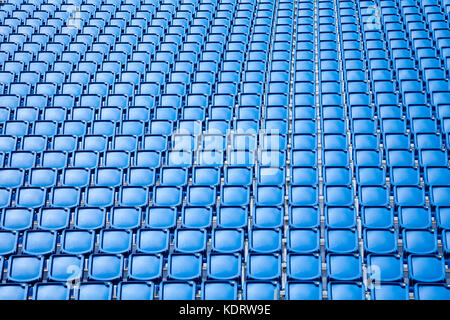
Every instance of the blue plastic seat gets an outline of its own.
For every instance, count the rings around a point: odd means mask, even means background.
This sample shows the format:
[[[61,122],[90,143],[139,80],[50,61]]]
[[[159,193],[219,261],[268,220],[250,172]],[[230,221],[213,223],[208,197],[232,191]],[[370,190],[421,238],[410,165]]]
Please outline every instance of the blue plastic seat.
[[[187,253],[192,253],[205,251],[206,247],[206,238],[207,240],[206,234],[204,230],[194,229],[176,229],[174,237],[174,247],[175,251]]]
[[[437,253],[438,248],[437,237],[437,233],[425,230],[416,230],[403,230],[402,236],[404,248],[404,251],[408,254],[428,254]]]
[[[32,226],[33,218],[33,214],[31,209],[23,208],[7,208],[3,210],[2,217],[2,228],[6,230],[19,231],[28,229]]]
[[[160,294],[159,296],[161,300],[195,300],[196,291],[196,287],[193,282],[173,281],[163,281],[160,286]]]
[[[16,188],[21,186],[23,182],[24,176],[24,170],[22,169],[5,169],[7,168],[0,170],[0,183],[1,187],[10,188]]]
[[[168,231],[162,230],[140,229],[138,232],[136,240],[137,244],[137,251],[145,253],[158,253],[167,251],[169,247],[169,240]]]
[[[315,280],[321,277],[321,259],[320,255],[315,254],[311,255],[289,254],[287,259],[287,273],[288,277],[292,279],[304,281]]]
[[[53,255],[50,257],[48,269],[48,278],[51,280],[64,282],[72,280],[81,279],[84,265],[84,260],[81,256],[67,255],[61,255]]]
[[[247,271],[247,276],[249,279],[262,280],[267,280],[278,279],[281,274],[281,257],[276,254],[249,254],[248,258]]]
[[[319,222],[320,214],[317,207],[308,207],[294,206],[290,208],[289,216],[289,220],[290,226],[297,228],[313,228],[318,226]]]
[[[84,230],[64,230],[62,236],[61,252],[68,254],[74,254],[78,255],[83,254],[87,254],[92,252],[94,248],[94,234],[92,231]]]
[[[326,259],[327,261],[327,273],[329,278],[333,280],[345,281],[354,280],[359,280],[362,276],[362,261],[361,256],[357,255],[353,255],[345,254],[347,255],[333,254],[328,254]]]
[[[147,218],[146,222],[146,226],[152,228],[173,228],[176,224],[177,215],[177,211],[175,208],[165,207],[149,207],[146,216]]]
[[[374,280],[380,282],[398,281],[403,279],[403,260],[401,256],[397,255],[383,255],[369,254],[367,258],[370,277]]]
[[[24,232],[23,245],[22,252],[26,254],[37,255],[45,255],[53,253],[55,251],[56,243],[56,239],[57,233],[50,231],[38,231],[28,230]]]
[[[227,281],[203,281],[202,284],[201,294],[202,300],[237,300],[237,286],[235,282]]]
[[[329,282],[328,284],[329,300],[365,300],[364,284],[357,282]]]
[[[241,258],[240,254],[231,254],[213,253],[208,255],[207,268],[207,274],[209,278],[219,280],[231,280],[240,277],[241,271]]]
[[[63,174],[62,185],[68,187],[85,187],[89,184],[90,180],[90,172],[88,169],[82,168],[66,168]]]
[[[220,196],[221,202],[221,204],[225,206],[240,206],[247,205],[249,201],[250,192],[249,188],[245,187],[237,186],[222,186],[220,191],[221,197]]]
[[[9,258],[8,265],[7,278],[9,281],[20,282],[26,282],[39,281],[42,276],[44,260],[43,257],[36,256],[20,255],[14,255]]]
[[[450,300],[450,289],[448,285],[442,284],[433,284],[419,283],[414,286],[414,296],[416,300]]]
[[[168,267],[168,274],[169,278],[177,280],[195,280],[200,278],[201,274],[201,266],[202,268],[201,260],[201,256],[193,254],[172,254],[169,256]]]
[[[394,200],[396,204],[403,206],[420,206],[424,205],[425,201],[425,191],[419,187],[399,186],[394,188]]]
[[[16,284],[8,283],[6,284],[1,284],[0,287],[0,300],[27,300],[28,296],[28,285],[24,284]]]
[[[296,186],[292,186],[291,185],[289,194],[290,198],[290,204],[297,206],[313,206],[317,204],[318,202],[318,191],[316,187]]]
[[[376,300],[409,300],[408,286],[403,283],[384,283],[373,287],[370,291],[371,295],[371,299]]]
[[[74,224],[77,228],[87,230],[94,230],[99,229],[104,227],[106,222],[106,213],[105,209],[92,207],[93,208],[84,207],[80,207],[76,209],[74,217]]]
[[[76,300],[111,300],[113,292],[113,287],[111,283],[96,282],[86,282],[80,284],[80,288],[77,291],[75,297]]]
[[[104,229],[100,231],[99,249],[101,253],[102,252],[111,254],[115,254],[126,253],[130,251],[132,246],[132,233],[127,230],[118,230]]]
[[[246,281],[244,285],[244,300],[279,300],[279,290],[280,290],[278,282],[253,281]]]
[[[80,191],[78,188],[72,187],[55,187],[52,191],[50,199],[52,206],[57,207],[63,207],[67,208],[74,207],[79,205]]]
[[[279,230],[267,229],[252,229],[249,235],[249,250],[260,253],[266,253],[277,252],[281,250],[281,234]]]
[[[410,280],[418,282],[442,282],[445,278],[445,266],[443,258],[439,256],[433,255],[410,255],[408,258],[408,267]]]
[[[350,206],[354,204],[354,199],[353,190],[351,186],[324,186],[324,201],[327,205],[338,206]]]
[[[386,187],[366,186],[361,186],[358,193],[360,198],[360,203],[365,206],[387,206],[389,199],[388,197],[389,191]]]
[[[118,279],[122,276],[123,264],[123,256],[119,255],[107,254],[93,254],[89,256],[88,267],[88,275],[89,279],[99,281],[110,281]]]
[[[157,255],[143,254],[132,254],[129,258],[128,273],[128,277],[131,279],[140,281],[145,280],[150,280],[157,279],[161,278],[162,274],[162,265],[163,261],[161,256]]]
[[[290,281],[288,281],[286,285],[286,300],[322,300],[322,287],[321,283],[317,282]]]
[[[154,292],[154,284],[150,282],[126,281],[128,282],[123,282],[119,283],[118,288],[118,300],[153,300]]]
[[[328,229],[325,234],[325,244],[327,252],[342,253],[349,253],[358,251],[358,242],[357,235],[355,230],[347,229]]]
[[[224,175],[225,183],[228,185],[249,185],[251,182],[252,172],[251,168],[239,167],[235,167],[227,166],[224,170]]]
[[[216,200],[216,195],[215,188],[204,186],[189,186],[187,190],[187,203],[188,205],[197,206],[209,206],[215,204]]]

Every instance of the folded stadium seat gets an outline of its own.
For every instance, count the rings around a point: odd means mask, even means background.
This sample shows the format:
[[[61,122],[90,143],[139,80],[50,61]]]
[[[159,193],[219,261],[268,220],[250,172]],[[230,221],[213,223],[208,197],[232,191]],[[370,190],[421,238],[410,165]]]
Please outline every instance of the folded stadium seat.
[[[328,277],[333,280],[339,280],[343,281],[360,279],[362,275],[361,258],[359,255],[348,255],[328,254],[326,260],[327,258],[327,269]]]
[[[94,235],[95,235],[92,231],[84,230],[64,230],[61,239],[61,252],[67,254],[76,254],[76,255],[92,253],[94,248]]]
[[[419,283],[414,286],[414,294],[415,300],[450,300],[450,289],[448,285],[444,284],[433,284]]]
[[[174,254],[169,254],[168,265],[168,276],[170,279],[181,280],[198,280],[201,276],[202,264],[202,260],[201,255],[195,254]]]
[[[75,210],[74,221],[74,226],[80,229],[89,230],[93,230],[100,229],[104,227],[106,223],[106,212],[104,208],[99,208],[91,207],[93,208],[84,207],[80,207]]]
[[[268,229],[251,229],[249,233],[249,250],[260,253],[267,253],[276,252],[281,250],[281,235],[280,230]]]
[[[356,170],[356,180],[357,184],[362,186],[366,185],[371,186],[382,186],[386,184],[386,171],[384,167],[381,168],[377,167],[358,167]]]
[[[79,256],[67,255],[52,255],[49,260],[48,273],[48,279],[54,281],[60,281],[64,282],[71,281],[82,278],[82,272],[84,265],[84,258]]]
[[[42,256],[15,255],[10,257],[8,261],[7,280],[15,282],[26,282],[39,281],[42,276],[44,260]]]
[[[75,291],[75,300],[111,300],[113,293],[113,284],[106,282],[107,283],[101,282],[84,282],[80,284],[79,290]]]
[[[357,166],[375,166],[380,167],[381,165],[382,154],[377,150],[355,150],[354,153],[355,161]]]
[[[445,278],[445,265],[444,260],[441,256],[433,255],[410,255],[408,258],[408,265],[409,275],[410,281],[419,282],[442,282]]]
[[[144,281],[158,279],[162,277],[163,258],[159,255],[143,254],[133,254],[129,256],[128,267],[128,278],[133,280]]]
[[[432,219],[431,208],[421,207],[399,207],[399,211],[398,215],[399,219],[399,227],[407,229],[427,229],[431,228],[432,224]]]
[[[250,185],[252,181],[252,168],[244,167],[239,167],[227,166],[224,170],[224,177],[226,185],[235,185],[237,186],[242,185],[240,186]]]
[[[89,169],[81,168],[67,168],[63,170],[62,179],[62,186],[67,187],[85,187],[89,184],[90,180],[90,171]],[[42,185],[37,185],[40,186],[44,186]]]
[[[322,286],[320,282],[310,282],[292,281],[288,281],[286,285],[286,300],[322,300]]]
[[[363,238],[364,240],[364,247],[367,252],[375,253],[379,254],[394,253],[398,250],[397,245],[397,231],[391,230],[365,229]]]
[[[365,300],[364,284],[359,282],[343,282],[333,281],[328,283],[328,300]]]
[[[419,170],[416,169],[411,167],[393,167],[391,170],[391,174],[390,181],[392,185],[397,186],[412,186],[416,185],[416,186],[420,185],[420,179]]]
[[[320,255],[316,254],[304,255],[290,253],[292,254],[288,254],[287,267],[287,273],[288,277],[292,279],[305,281],[308,280],[318,280],[321,276],[321,259]]]
[[[324,182],[327,186],[334,185],[339,186],[350,185],[351,183],[351,176],[349,168],[341,167],[336,167],[326,166],[324,167],[323,168],[323,176]]]
[[[164,281],[160,283],[159,300],[195,300],[196,294],[197,289],[195,283],[191,282],[175,281]]]
[[[244,247],[244,234],[242,229],[228,229],[216,228],[212,230],[211,242],[211,246],[212,250],[218,252],[222,253],[226,253],[241,252]]]
[[[7,284],[1,284],[0,287],[0,300],[27,300],[28,296],[29,287],[25,284],[17,284],[9,283]]]
[[[315,206],[318,202],[318,190],[316,187],[296,186],[290,186],[290,190],[289,194],[290,198],[289,200],[290,204],[294,205],[295,206]]]
[[[428,167],[424,169],[425,171],[424,178],[426,185],[434,186],[434,185],[438,186],[442,186],[449,185],[448,179],[450,171],[449,171],[447,167]]]
[[[207,167],[205,166],[203,167],[197,166],[193,168],[192,177],[192,182],[194,186],[209,186],[213,187],[218,185],[220,182],[220,168]]]
[[[324,150],[322,154],[323,161],[325,166],[331,166],[346,167],[350,165],[350,154],[345,150]],[[304,164],[307,165],[311,165],[315,166],[316,164],[317,163],[312,163],[310,164]]]
[[[437,253],[438,247],[437,236],[436,232],[433,232],[425,230],[403,230],[402,236],[403,240],[403,244],[405,253],[410,254],[430,254]]]
[[[153,282],[146,282],[128,281],[126,282],[120,282],[117,288],[118,292],[117,295],[117,299],[122,300],[153,300],[155,288]]]
[[[37,255],[46,255],[54,253],[56,245],[56,239],[57,233],[50,231],[40,231],[28,230],[24,232],[22,248],[22,252],[26,254]]]
[[[110,227],[118,229],[134,229],[138,228],[141,224],[142,211],[140,208],[126,207],[113,207],[110,212]]]
[[[23,182],[24,176],[24,170],[22,169],[11,169],[5,168],[0,170],[0,183],[1,187],[12,188],[16,188],[21,186]]]
[[[201,288],[201,300],[237,300],[238,297],[237,286],[236,282],[228,281],[203,281]]]
[[[386,206],[389,201],[389,191],[386,187],[378,186],[380,187],[374,186],[363,186],[359,188],[358,193],[360,196],[360,203],[364,206]]]
[[[14,151],[10,153],[9,163],[9,167],[12,168],[17,168],[30,169],[35,166],[36,162],[37,155],[35,152],[29,151]]]
[[[449,198],[450,188],[446,186],[442,186],[444,187],[431,187],[430,190],[430,196],[431,194],[430,200],[431,204],[437,206],[448,206],[450,203]]]
[[[20,231],[25,230],[31,228],[33,221],[33,214],[31,209],[25,208],[7,208],[3,210],[2,217],[2,228],[6,230],[16,231]]]
[[[99,153],[95,151],[76,151],[73,153],[72,164],[74,167],[92,169],[96,168],[98,166],[99,158]],[[49,161],[54,160],[49,163],[52,164],[58,160],[57,165],[59,162],[63,162],[63,160],[67,161],[68,160],[63,158],[63,156],[67,157],[67,153],[66,155],[59,153],[54,153],[50,154],[51,158]],[[58,165],[57,169],[61,169]],[[61,158],[63,159],[59,160]]]
[[[186,200],[187,205],[196,206],[210,206],[215,204],[216,200],[216,192],[215,188],[204,186],[188,186],[187,191],[187,202]]]
[[[318,161],[318,157],[316,151],[312,150],[293,150],[291,154],[291,162],[293,166],[311,166],[309,167],[317,166]]]
[[[249,279],[264,280],[279,279],[281,272],[281,257],[276,254],[257,254],[253,253],[248,256],[247,272],[247,276]]]
[[[30,170],[30,174],[28,184],[32,187],[42,187],[46,188],[55,186],[56,182],[56,170],[52,169],[42,168],[34,168]]]
[[[379,277],[376,280],[381,282],[398,281],[402,280],[404,276],[403,271],[403,261],[402,256],[398,255],[378,254],[369,254],[367,258],[367,265],[373,278]]]
[[[80,189],[73,187],[54,187],[51,192],[50,201],[52,206],[57,207],[63,207],[67,208],[74,207],[79,205],[80,193]]]
[[[212,279],[221,280],[229,280],[238,279],[241,275],[241,254],[230,254],[216,253],[208,254],[207,263],[207,274],[208,278]]]
[[[324,186],[324,202],[326,205],[339,206],[350,206],[354,204],[354,199],[353,188],[350,186]]]
[[[89,256],[88,267],[88,278],[92,280],[101,281],[117,280],[122,277],[123,263],[124,259],[122,255],[104,254],[93,254]]]
[[[438,227],[442,229],[450,229],[450,212],[449,207],[437,207],[436,210],[436,218]]]
[[[126,186],[128,187],[121,187],[118,193],[118,201],[120,206],[126,206],[139,207],[144,206],[148,204],[148,195],[149,191],[148,191],[147,187]]]
[[[205,230],[191,229],[176,229],[174,237],[174,250],[180,252],[188,253],[203,252],[206,250],[206,244],[207,238]]]
[[[355,230],[347,229],[328,229],[325,234],[325,247],[327,252],[342,253],[346,253],[357,252],[359,248],[358,247],[358,242],[357,235]]]
[[[371,300],[409,300],[409,286],[404,283],[383,283],[370,289]]]
[[[16,248],[18,243],[18,234],[17,232],[9,231],[1,231],[0,234],[1,245],[0,246],[0,254],[5,257],[16,252]]]
[[[280,290],[278,282],[251,281],[246,281],[243,286],[244,288],[244,300],[279,300],[279,290]]]

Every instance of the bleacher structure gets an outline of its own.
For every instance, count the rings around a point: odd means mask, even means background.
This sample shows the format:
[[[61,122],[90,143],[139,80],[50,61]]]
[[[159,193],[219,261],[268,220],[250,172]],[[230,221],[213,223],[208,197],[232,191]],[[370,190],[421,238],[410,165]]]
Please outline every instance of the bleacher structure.
[[[4,0],[0,5],[0,268],[0,299],[353,299],[450,299],[450,174],[448,149],[450,145],[450,0]]]

